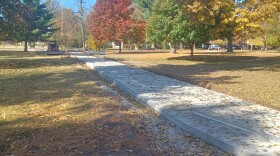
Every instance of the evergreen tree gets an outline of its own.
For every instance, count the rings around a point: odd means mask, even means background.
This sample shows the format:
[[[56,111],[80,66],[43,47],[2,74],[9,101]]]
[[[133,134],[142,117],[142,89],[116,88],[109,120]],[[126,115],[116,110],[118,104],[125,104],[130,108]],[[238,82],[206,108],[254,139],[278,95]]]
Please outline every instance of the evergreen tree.
[[[40,4],[40,0],[23,0],[23,3],[27,11],[27,12],[24,16],[24,24],[22,28],[21,35],[17,36],[16,40],[25,42],[24,51],[27,51],[27,43],[30,42],[39,41],[39,40],[43,41],[47,39],[51,36],[51,32],[56,31],[50,27],[54,26],[52,21],[54,17],[54,14],[48,10],[46,5],[45,4],[45,3]]]
[[[13,0],[15,1],[7,0],[1,0],[0,3],[0,39],[3,40],[11,40],[10,35],[8,34],[12,34],[17,31],[18,31],[18,29],[23,22],[22,18],[23,6],[20,0]],[[11,9],[12,8],[14,9]],[[16,10],[18,11],[15,11]]]
[[[1,14],[0,18],[1,28],[0,26],[1,31],[0,35],[1,39],[14,40],[19,42],[24,41],[25,43],[24,51],[27,51],[27,42],[43,41],[49,38],[52,32],[55,31],[52,27],[53,23],[52,20],[54,17],[53,13],[48,10],[45,4],[40,2],[40,0],[17,0],[13,1],[7,0],[3,0],[0,4],[0,8]]]

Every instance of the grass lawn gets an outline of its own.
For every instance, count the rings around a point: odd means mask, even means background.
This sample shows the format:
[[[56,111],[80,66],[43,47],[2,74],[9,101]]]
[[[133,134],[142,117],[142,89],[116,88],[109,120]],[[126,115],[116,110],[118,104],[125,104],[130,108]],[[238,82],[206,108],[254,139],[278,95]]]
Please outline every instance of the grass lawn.
[[[170,54],[166,52],[158,51],[137,51],[133,52],[125,51],[121,54],[111,51],[107,52],[106,58],[117,60],[127,64],[145,69],[156,73],[188,82],[213,90],[231,95],[252,102],[260,104],[280,110],[280,52],[274,51],[276,52],[235,52],[232,54],[228,54],[224,52],[214,51],[198,50],[195,52],[194,61],[189,56],[189,51],[179,51],[178,54]]]
[[[187,153],[191,155],[221,155],[225,153],[188,134],[182,132],[152,112],[149,108],[137,106],[137,109],[131,109],[124,97],[116,92],[104,90],[104,82],[97,77],[93,72],[78,61],[71,58],[60,58],[60,56],[36,56],[34,52],[5,52],[1,51],[0,57],[0,155],[108,155],[112,154],[117,155],[167,155]]]

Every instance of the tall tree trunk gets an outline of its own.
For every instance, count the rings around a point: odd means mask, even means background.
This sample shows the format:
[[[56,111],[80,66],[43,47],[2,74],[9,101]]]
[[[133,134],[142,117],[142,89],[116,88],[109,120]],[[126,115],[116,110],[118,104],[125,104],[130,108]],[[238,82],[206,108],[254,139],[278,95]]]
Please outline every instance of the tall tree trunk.
[[[133,44],[129,44],[130,48],[130,52],[131,50],[132,52]]]
[[[28,43],[26,39],[24,42],[24,52],[27,52],[28,50],[28,44],[26,43]]]
[[[174,53],[176,53],[176,45],[171,43],[169,43],[170,49],[170,53],[176,54]]]
[[[191,54],[191,59],[193,60],[194,55],[194,51],[195,43],[193,42],[192,41],[190,46]]]
[[[121,51],[122,47],[122,42],[119,42],[119,53],[123,52]]]
[[[263,51],[267,51],[267,35],[264,35],[264,44]]]
[[[227,38],[228,42],[227,52],[233,52],[232,44],[233,42],[232,36],[230,36]]]

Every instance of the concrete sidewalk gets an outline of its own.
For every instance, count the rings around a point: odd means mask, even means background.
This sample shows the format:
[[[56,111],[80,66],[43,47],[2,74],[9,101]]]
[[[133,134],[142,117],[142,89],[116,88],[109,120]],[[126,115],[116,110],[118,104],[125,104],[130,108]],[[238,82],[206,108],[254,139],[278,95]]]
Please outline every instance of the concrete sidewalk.
[[[85,64],[99,73],[104,78],[113,83],[133,97],[146,104],[160,113],[181,128],[214,145],[227,152],[237,155],[280,155],[280,112],[275,110],[258,105],[249,103],[236,98],[199,87],[180,81],[139,69],[129,67],[123,64],[105,59],[85,56],[73,53],[74,56],[85,62]]]

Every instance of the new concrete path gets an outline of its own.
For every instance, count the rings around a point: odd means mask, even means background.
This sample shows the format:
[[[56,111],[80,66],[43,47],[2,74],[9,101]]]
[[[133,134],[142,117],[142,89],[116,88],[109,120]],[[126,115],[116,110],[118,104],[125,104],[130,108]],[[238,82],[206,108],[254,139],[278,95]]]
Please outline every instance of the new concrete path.
[[[227,152],[237,155],[280,155],[280,112],[275,110],[258,105],[249,103],[236,98],[199,87],[180,81],[135,68],[132,68],[120,63],[104,59],[79,55],[74,56],[85,62],[85,64],[99,73],[103,77],[116,85],[121,89],[162,114],[171,121],[183,129],[212,144]]]

